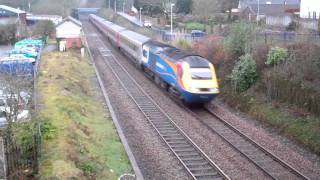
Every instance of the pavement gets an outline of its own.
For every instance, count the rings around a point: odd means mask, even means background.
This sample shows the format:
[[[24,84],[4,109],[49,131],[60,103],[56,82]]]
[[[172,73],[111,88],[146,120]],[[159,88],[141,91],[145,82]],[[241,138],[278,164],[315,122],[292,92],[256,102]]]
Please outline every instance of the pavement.
[[[55,50],[57,49],[55,48],[57,48],[55,44],[48,44],[47,47],[46,45],[42,51],[43,52],[51,52]]]
[[[142,21],[141,23],[139,19],[134,16],[131,16],[125,13],[121,12],[118,12],[116,13],[123,17],[127,19],[131,22],[137,25],[138,26],[142,27],[143,25]]]

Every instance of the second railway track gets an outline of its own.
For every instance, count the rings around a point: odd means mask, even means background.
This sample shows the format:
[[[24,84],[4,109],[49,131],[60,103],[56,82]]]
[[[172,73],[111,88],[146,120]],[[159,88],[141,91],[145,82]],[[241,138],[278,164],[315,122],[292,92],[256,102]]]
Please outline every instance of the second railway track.
[[[273,179],[310,179],[284,161],[261,146],[256,142],[238,130],[222,118],[217,115],[209,108],[198,108],[188,109],[189,112],[195,116],[200,121],[210,130],[217,134],[236,150],[245,157],[268,176]]]

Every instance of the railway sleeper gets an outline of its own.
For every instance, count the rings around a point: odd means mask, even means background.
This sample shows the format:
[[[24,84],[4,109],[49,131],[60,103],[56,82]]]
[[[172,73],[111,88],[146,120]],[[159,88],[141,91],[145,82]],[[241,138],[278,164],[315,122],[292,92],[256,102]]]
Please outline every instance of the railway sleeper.
[[[164,120],[155,120],[150,122],[154,123],[152,124],[159,125],[171,125],[172,127],[172,123],[168,121]]]
[[[164,138],[168,141],[180,140],[184,140],[186,139],[181,136],[176,136],[174,137],[166,137]]]
[[[177,140],[173,141],[167,141],[167,143],[171,145],[172,144],[187,144],[189,143],[185,140]]]
[[[179,132],[176,130],[158,130],[163,134],[175,134]]]
[[[173,127],[156,127],[160,130],[175,130],[175,128]]]
[[[173,125],[169,124],[165,124],[161,125],[163,124],[159,124],[155,126],[157,126],[157,128],[164,128],[173,127]]]
[[[180,144],[176,145],[171,145],[171,148],[184,148],[193,147],[188,144],[185,144],[183,145]]]
[[[164,137],[172,137],[177,136],[175,137],[180,136],[182,136],[180,134],[176,132],[177,133],[172,133],[168,134],[170,133],[164,134],[162,132],[161,136]]]
[[[199,171],[204,173],[205,172],[209,172],[216,171],[210,166],[203,167],[199,166],[200,167],[192,167],[188,169],[192,172],[199,172]]]
[[[198,163],[202,162],[206,162],[206,161],[203,157],[199,156],[195,157],[181,157],[181,158],[186,164],[189,163],[197,163],[200,162]]]
[[[209,163],[205,161],[200,161],[202,162],[191,162],[185,163],[187,167],[191,168],[191,167],[206,166],[210,166],[210,164]]]
[[[209,177],[213,178],[218,176],[220,175],[216,172],[211,172],[205,173],[199,172],[197,173],[193,173],[193,174],[197,179],[202,178],[209,178]]]
[[[188,148],[184,148],[182,149],[173,149],[174,151],[180,153],[178,152],[183,152],[181,153],[186,152],[186,153],[189,152],[197,152],[192,148],[190,148],[186,149]]]
[[[162,121],[162,123],[165,119],[166,118],[162,115],[158,115],[160,116],[152,116],[150,117],[151,121]]]
[[[177,153],[179,157],[191,157],[200,156],[199,153],[192,151],[194,152],[176,152],[176,155]]]

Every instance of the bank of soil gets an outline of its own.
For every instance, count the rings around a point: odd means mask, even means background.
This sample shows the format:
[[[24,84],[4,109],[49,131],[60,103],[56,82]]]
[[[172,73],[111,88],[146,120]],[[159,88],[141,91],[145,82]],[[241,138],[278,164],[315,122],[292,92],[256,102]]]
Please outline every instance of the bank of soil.
[[[56,52],[44,53],[41,60],[38,86],[40,99],[40,111],[38,116],[42,123],[42,131],[44,139],[43,144],[42,155],[40,163],[40,175],[42,179],[116,179],[121,175],[125,173],[131,173],[131,166],[116,131],[111,119],[102,100],[103,99],[95,77],[93,68],[90,64],[87,58],[81,58],[78,52],[70,52],[64,53]]]

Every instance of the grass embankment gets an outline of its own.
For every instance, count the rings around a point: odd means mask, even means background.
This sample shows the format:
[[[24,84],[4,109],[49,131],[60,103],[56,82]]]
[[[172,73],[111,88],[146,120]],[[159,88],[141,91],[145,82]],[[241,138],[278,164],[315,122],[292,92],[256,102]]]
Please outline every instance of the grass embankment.
[[[42,128],[44,140],[43,145],[40,169],[40,174],[42,179],[116,179],[118,176],[131,170],[126,154],[118,137],[110,117],[106,113],[101,103],[95,95],[92,86],[96,86],[89,81],[94,76],[94,72],[87,59],[80,58],[78,54],[70,52],[66,53],[52,52],[52,53],[43,54],[40,67],[41,71],[39,77],[39,93],[41,97],[41,109],[39,113],[39,117],[42,122]]]

